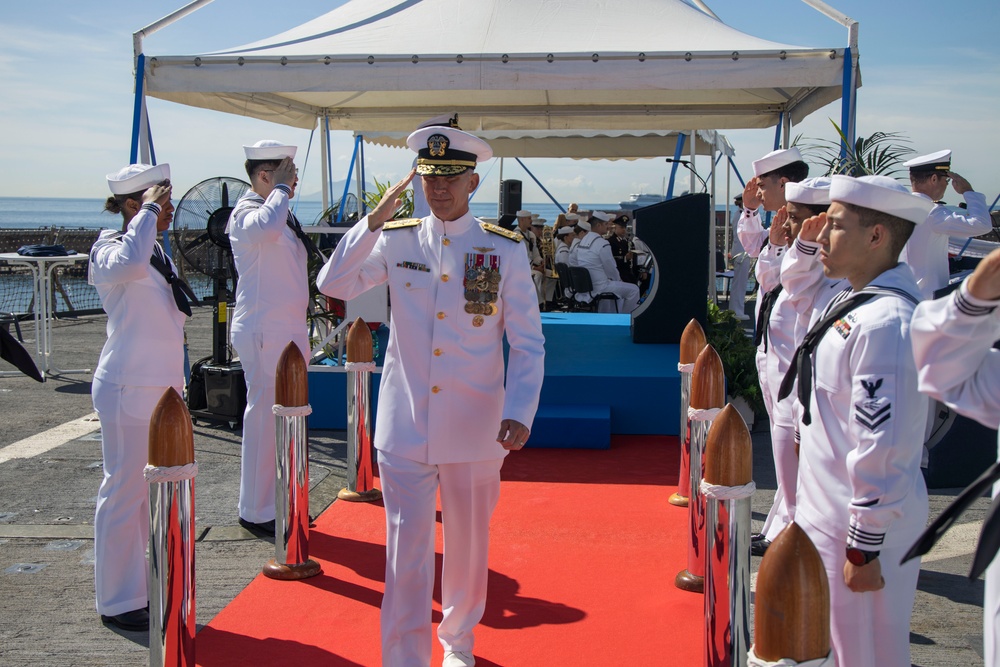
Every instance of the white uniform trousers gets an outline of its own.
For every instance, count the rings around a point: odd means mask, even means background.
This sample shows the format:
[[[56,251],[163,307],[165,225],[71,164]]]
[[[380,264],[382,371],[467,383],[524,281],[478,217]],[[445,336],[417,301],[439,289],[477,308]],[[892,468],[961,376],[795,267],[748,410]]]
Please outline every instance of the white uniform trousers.
[[[103,466],[104,476],[98,493],[94,523],[95,531],[95,583],[97,612],[109,616],[144,608],[148,603],[146,551],[149,539],[149,488],[142,472],[148,461],[149,422],[154,408],[168,387],[127,386],[105,382],[95,377],[92,386],[93,403],[101,424]]]
[[[886,587],[877,592],[854,593],[845,585],[843,571],[846,560],[846,537],[833,538],[805,522],[800,522],[819,552],[828,576],[831,606],[831,638],[837,667],[910,667],[910,622],[921,561],[915,558],[900,567],[899,562],[920,532],[915,532],[903,542],[907,546],[881,549],[879,558]]]
[[[532,268],[531,274],[535,287],[537,299],[539,304],[545,304],[544,287],[544,274],[540,271]]]
[[[1000,664],[1000,557],[995,557],[987,569],[985,577],[984,604],[984,665],[995,665]],[[993,486],[993,494],[994,502],[999,502],[995,499],[1000,495],[1000,482]]]
[[[298,334],[261,333],[236,331],[231,334],[233,342],[241,361],[247,386],[247,403],[243,424],[240,494],[238,508],[240,518],[255,523],[264,523],[275,519],[276,451],[276,422],[272,409],[275,401],[276,369],[281,353],[290,341],[294,341],[307,360],[310,353],[308,337],[304,331]]]
[[[741,317],[746,316],[745,309],[750,258],[744,254],[733,262],[733,277],[730,283],[729,305],[728,309]]]
[[[609,292],[616,294],[618,312],[625,314],[630,313],[637,307],[640,295],[638,286],[632,283],[611,280],[599,287],[595,286],[593,293],[595,294]],[[603,313],[605,305],[603,301],[599,306]]]
[[[770,425],[772,450],[777,484],[775,496],[761,532],[769,540],[773,541],[778,535],[794,518],[798,465],[798,457],[795,451],[794,426],[786,426],[777,424],[772,421]]]
[[[489,522],[499,497],[501,459],[476,462],[428,465],[378,450],[378,462],[387,522],[385,592],[381,609],[382,662],[385,667],[427,667],[430,661],[432,597],[435,571],[436,497],[440,488],[444,542],[441,587],[443,617],[438,629],[438,637],[445,651],[473,652],[474,626],[481,620],[485,608],[488,573]]]

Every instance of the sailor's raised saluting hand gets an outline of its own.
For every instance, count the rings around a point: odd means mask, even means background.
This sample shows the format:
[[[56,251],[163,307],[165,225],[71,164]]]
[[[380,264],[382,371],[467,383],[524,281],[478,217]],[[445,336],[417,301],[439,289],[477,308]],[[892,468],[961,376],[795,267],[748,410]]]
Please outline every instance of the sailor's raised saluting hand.
[[[416,173],[415,167],[408,174],[408,175],[387,190],[375,208],[367,215],[369,229],[373,232],[380,229],[387,221],[391,219],[395,211],[399,208],[401,195],[413,179]]]
[[[787,245],[787,233],[786,229],[788,218],[786,207],[783,206],[778,209],[769,229],[769,241],[770,245],[776,248]]]
[[[149,203],[157,203],[161,208],[167,204],[170,200],[172,190],[172,186],[169,180],[165,180],[147,189],[143,194],[142,199],[144,204]]]
[[[804,241],[813,242],[817,242],[819,236],[827,222],[827,215],[825,212],[815,216],[810,217],[804,220],[800,228],[798,238]]]
[[[967,280],[966,288],[973,297],[985,300],[995,300],[1000,299],[1000,248],[992,252],[980,261],[973,273]]]
[[[748,180],[743,193],[743,202],[744,208],[751,210],[755,210],[761,205],[762,201],[758,193],[759,180],[756,176]]]

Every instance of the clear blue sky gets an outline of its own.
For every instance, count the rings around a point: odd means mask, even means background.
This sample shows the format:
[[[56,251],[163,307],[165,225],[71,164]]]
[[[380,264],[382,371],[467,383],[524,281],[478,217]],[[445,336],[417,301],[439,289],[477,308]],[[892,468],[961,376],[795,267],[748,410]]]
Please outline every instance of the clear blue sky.
[[[91,3],[65,0],[53,2],[5,2],[0,27],[0,161],[4,165],[0,196],[105,197],[104,175],[127,163],[133,101],[132,32],[184,5],[186,0],[104,1]],[[953,166],[992,202],[1000,190],[995,164],[1000,151],[997,112],[1000,95],[1000,48],[996,40],[995,0],[878,2],[871,0],[828,0],[829,4],[859,21],[863,87],[859,91],[858,133],[865,136],[876,130],[904,132],[920,154],[950,147],[955,153]],[[172,163],[176,194],[199,181],[218,175],[241,176],[241,145],[268,137],[298,144],[302,156],[310,135],[306,131],[150,99],[149,110],[158,159]],[[299,0],[277,4],[256,0],[218,0],[145,40],[146,54],[195,53],[235,46],[278,33],[328,11],[342,2]],[[624,162],[535,159],[526,163],[562,202],[612,203],[638,191],[659,192],[669,167],[661,159]],[[844,47],[848,31],[798,0],[705,0],[724,22],[745,32],[776,41],[818,47]],[[750,173],[750,162],[772,148],[772,130],[723,130],[737,151],[736,164],[744,175]],[[411,155],[402,150],[366,148],[368,175],[383,181],[403,176],[411,162]],[[840,119],[839,102],[813,114],[792,131],[810,137],[835,138],[828,118]],[[334,133],[334,180],[344,179],[352,145],[350,133]],[[527,203],[545,198],[515,164],[506,163],[505,177],[523,179]],[[315,150],[301,190],[308,193],[321,189]],[[479,200],[493,201],[496,186],[488,181]],[[707,158],[701,159],[698,170],[707,175]]]

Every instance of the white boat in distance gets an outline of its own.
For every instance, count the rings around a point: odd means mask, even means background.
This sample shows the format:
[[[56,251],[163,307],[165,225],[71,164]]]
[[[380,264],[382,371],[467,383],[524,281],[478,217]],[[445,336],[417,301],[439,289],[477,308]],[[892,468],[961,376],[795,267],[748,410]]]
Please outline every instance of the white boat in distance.
[[[628,199],[618,203],[621,209],[630,211],[634,209],[651,205],[664,201],[664,197],[657,194],[637,193],[639,194],[630,194]]]

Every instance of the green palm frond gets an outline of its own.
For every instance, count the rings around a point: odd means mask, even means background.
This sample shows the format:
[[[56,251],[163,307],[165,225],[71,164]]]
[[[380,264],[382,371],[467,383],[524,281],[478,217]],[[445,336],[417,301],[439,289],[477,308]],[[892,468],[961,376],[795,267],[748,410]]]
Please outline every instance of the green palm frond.
[[[910,140],[904,133],[876,131],[867,137],[858,137],[852,146],[840,127],[831,119],[830,121],[838,136],[838,140],[796,137],[796,143],[802,140],[800,147],[807,160],[824,165],[826,169],[826,175],[842,174],[854,176],[869,175],[880,175],[891,176],[904,170],[902,164],[907,156],[916,152],[909,146]],[[845,155],[841,157],[841,150],[846,146]]]

